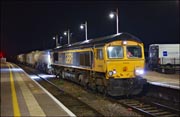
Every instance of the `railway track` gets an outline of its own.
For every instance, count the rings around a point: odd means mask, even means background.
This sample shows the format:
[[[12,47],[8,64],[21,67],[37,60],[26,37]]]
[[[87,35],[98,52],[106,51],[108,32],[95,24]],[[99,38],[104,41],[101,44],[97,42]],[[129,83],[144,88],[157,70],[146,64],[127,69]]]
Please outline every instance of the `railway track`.
[[[180,111],[166,106],[155,102],[150,102],[152,101],[148,102],[148,101],[141,98],[142,99],[131,99],[119,100],[117,103],[127,107],[130,108],[134,109],[132,110],[135,111],[145,116],[160,117],[165,117],[163,116],[170,117],[179,117],[180,115]]]
[[[28,73],[33,74],[39,77],[42,80],[36,79],[38,80],[34,79],[47,90],[60,101],[68,108],[77,116],[104,116],[104,115],[100,113],[88,105],[77,98],[66,92],[64,92],[64,90],[59,88],[59,87],[54,84],[46,79],[42,77],[33,71],[26,68],[27,69],[23,69]]]
[[[147,100],[146,98],[142,98],[124,99],[117,99],[107,98],[110,100],[114,103],[122,105],[133,111],[135,111],[139,113],[140,115],[149,116],[154,116],[159,117],[163,116],[170,117],[179,117],[180,115],[180,110],[169,107],[171,106],[166,106],[158,103],[151,100]],[[49,81],[43,78],[43,80],[37,80],[41,85],[47,88],[49,92],[50,92],[67,107],[75,114],[78,116],[104,116],[91,107],[77,98],[76,98],[65,92],[61,89]],[[47,83],[42,83],[42,82],[46,82]],[[48,84],[49,86],[46,85]],[[52,88],[55,87],[57,88]],[[35,74],[34,72],[33,74]]]
[[[117,103],[121,104],[129,108],[134,110],[139,113],[146,116],[159,117],[165,117],[163,116],[170,117],[179,117],[180,115],[180,110],[179,110],[172,108],[166,106],[155,102],[151,102],[149,99],[149,101],[141,98],[142,99],[130,99],[118,100]]]

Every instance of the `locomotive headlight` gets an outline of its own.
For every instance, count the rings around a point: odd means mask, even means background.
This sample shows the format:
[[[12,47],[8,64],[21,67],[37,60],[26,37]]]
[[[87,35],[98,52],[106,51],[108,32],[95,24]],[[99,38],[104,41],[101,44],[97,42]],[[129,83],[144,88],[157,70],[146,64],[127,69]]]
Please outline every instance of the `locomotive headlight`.
[[[113,71],[109,71],[109,76],[112,76],[113,75]]]
[[[115,69],[113,70],[113,74],[116,74],[117,73]]]
[[[109,71],[109,76],[112,76],[117,73],[115,69],[113,71]]]
[[[136,69],[135,72],[136,75],[143,75],[144,73],[144,69]]]

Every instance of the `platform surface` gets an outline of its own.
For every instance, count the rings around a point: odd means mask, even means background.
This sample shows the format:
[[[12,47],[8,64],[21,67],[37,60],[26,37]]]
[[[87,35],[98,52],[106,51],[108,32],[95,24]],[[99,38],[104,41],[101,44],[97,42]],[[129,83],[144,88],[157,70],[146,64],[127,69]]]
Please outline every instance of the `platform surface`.
[[[0,69],[1,73],[0,79],[1,83],[1,103],[0,101],[1,107],[1,111],[0,115],[3,116],[76,116],[67,108],[53,96],[43,88],[36,82],[29,77],[21,68],[19,68],[11,63],[5,62],[3,62]]]
[[[167,74],[161,73],[154,71],[149,71],[151,70],[147,71],[146,71],[144,75],[141,76],[146,79],[147,79],[148,82],[154,84],[163,86],[177,89],[180,89],[180,73],[178,72],[177,72],[174,74]]]

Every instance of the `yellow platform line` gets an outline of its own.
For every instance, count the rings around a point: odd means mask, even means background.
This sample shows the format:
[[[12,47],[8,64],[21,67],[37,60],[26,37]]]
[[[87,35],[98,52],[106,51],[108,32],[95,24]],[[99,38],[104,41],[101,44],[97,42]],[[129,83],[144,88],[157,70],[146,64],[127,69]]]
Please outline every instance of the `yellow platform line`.
[[[10,72],[10,78],[11,86],[12,96],[12,100],[13,108],[14,116],[21,116],[18,103],[16,92],[15,88],[14,83],[12,72],[12,71],[9,65],[8,65]]]

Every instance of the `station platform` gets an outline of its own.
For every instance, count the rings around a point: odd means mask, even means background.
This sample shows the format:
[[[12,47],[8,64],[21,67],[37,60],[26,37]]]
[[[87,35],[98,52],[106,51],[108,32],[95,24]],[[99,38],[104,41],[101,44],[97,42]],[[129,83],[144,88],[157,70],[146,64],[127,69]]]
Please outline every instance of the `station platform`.
[[[177,72],[174,74],[167,74],[161,73],[154,71],[146,71],[144,75],[141,76],[146,79],[147,79],[147,81],[151,84],[157,85],[161,86],[166,87],[177,89],[180,89],[180,73],[178,72]]]
[[[33,80],[20,68],[15,67],[13,64],[6,62],[1,62],[1,66],[0,70],[1,74],[0,78],[1,86],[1,96],[0,101],[1,107],[1,111],[0,115],[3,116],[75,116],[73,113],[60,102],[46,90]]]

